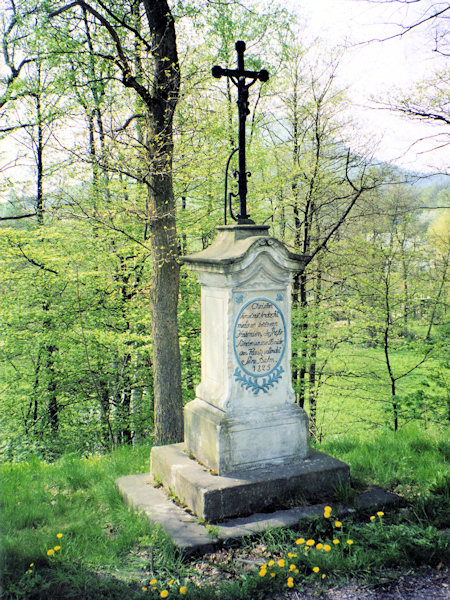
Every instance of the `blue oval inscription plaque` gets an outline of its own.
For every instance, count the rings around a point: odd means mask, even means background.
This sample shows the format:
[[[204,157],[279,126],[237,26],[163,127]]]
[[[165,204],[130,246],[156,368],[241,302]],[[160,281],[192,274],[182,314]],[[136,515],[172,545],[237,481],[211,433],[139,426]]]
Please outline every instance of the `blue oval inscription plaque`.
[[[270,375],[279,367],[285,351],[286,343],[286,328],[284,316],[279,307],[272,301],[266,298],[256,298],[246,303],[240,310],[235,323],[233,335],[233,343],[235,355],[239,366],[245,373],[253,378],[266,377]]]

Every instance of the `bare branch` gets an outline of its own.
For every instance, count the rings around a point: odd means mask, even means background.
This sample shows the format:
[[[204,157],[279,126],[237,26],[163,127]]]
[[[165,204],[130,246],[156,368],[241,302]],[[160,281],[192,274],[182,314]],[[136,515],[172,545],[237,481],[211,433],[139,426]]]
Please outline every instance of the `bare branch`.
[[[136,119],[142,118],[145,116],[142,114],[135,114],[128,118],[122,126],[116,129],[112,130],[112,133],[116,133],[124,131],[132,122],[132,121]]]
[[[0,217],[0,221],[17,220],[37,216],[37,213],[35,212],[27,214],[19,215],[4,217]]]
[[[450,6],[447,6],[441,10],[438,10],[432,14],[424,17],[409,25],[396,24],[403,29],[398,33],[382,38],[374,38],[368,41],[362,42],[354,45],[364,45],[373,42],[383,42],[391,40],[402,37],[414,29],[430,21],[437,19],[443,15],[450,10]],[[394,2],[398,2],[408,4],[411,2],[400,2],[400,0],[393,0]],[[379,2],[382,4],[383,2]]]
[[[49,18],[53,18],[62,14],[76,7],[79,7],[90,13],[93,16],[105,27],[113,41],[116,48],[119,59],[114,61],[122,72],[122,83],[127,87],[133,88],[140,96],[147,106],[151,106],[154,100],[147,88],[141,85],[133,75],[119,37],[115,29],[112,25],[105,17],[89,4],[82,0],[75,0],[53,12],[49,13]]]
[[[29,257],[24,251],[21,244],[20,243],[16,243],[9,240],[11,244],[17,248],[25,259],[32,265],[37,267],[42,270],[58,275],[58,272],[53,269],[42,264]]]

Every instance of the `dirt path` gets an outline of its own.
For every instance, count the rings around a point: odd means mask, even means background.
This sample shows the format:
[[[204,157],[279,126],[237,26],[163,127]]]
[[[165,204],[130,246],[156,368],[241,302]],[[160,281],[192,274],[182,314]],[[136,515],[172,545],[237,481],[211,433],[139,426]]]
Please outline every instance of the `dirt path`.
[[[268,594],[264,600],[394,600],[450,600],[450,578],[447,570],[426,569],[418,572],[411,572],[400,574],[397,578],[386,583],[374,585],[360,585],[356,583],[351,583],[326,590],[320,590],[316,588],[307,588],[301,591],[287,591],[282,594]]]

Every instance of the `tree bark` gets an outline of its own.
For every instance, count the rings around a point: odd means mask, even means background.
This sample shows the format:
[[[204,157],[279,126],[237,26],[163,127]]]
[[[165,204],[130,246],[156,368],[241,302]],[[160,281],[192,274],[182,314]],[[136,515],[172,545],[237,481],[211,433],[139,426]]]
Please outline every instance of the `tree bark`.
[[[151,297],[154,382],[155,444],[162,444],[183,441],[183,423],[180,352],[179,348],[177,312],[179,289],[179,270],[172,172],[173,140],[173,115],[178,99],[180,78],[174,21],[166,1],[143,0],[153,40],[155,70],[152,91],[152,102],[146,104],[146,119],[147,123],[146,142],[149,175],[146,180],[147,185],[150,228],[151,232],[150,241],[152,256],[152,293]]]

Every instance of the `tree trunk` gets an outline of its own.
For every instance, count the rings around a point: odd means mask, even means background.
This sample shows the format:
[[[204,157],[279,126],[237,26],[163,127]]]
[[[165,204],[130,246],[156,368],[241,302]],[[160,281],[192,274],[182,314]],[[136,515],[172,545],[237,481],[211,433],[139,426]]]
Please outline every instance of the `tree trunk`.
[[[53,345],[48,345],[46,348],[47,355],[46,360],[46,365],[48,381],[47,383],[48,405],[48,413],[52,434],[57,436],[59,428],[59,407],[57,399],[57,388],[54,369],[55,355],[57,348]]]
[[[442,293],[447,280],[447,274],[449,258],[449,252],[444,258],[443,265],[442,276],[440,282],[439,287],[434,300],[429,320],[429,324],[427,330],[425,341],[429,342],[431,338],[431,333],[435,318],[438,306],[439,305]]]
[[[36,98],[37,134],[35,153],[36,151],[36,207],[37,219],[39,226],[42,226],[44,221],[44,209],[43,186],[44,171],[43,166],[43,153],[44,149],[43,134],[43,126],[41,100],[40,93],[37,91]],[[39,78],[40,76],[40,64],[39,66]]]
[[[179,98],[180,74],[174,19],[170,10],[167,0],[142,0],[151,39],[149,46],[153,61],[153,70],[143,81],[140,75],[139,56],[135,46],[131,53],[131,59],[116,30],[117,24],[122,18],[117,19],[109,8],[102,13],[88,3],[75,0],[53,12],[48,16],[56,17],[78,5],[85,9],[106,29],[118,56],[108,55],[108,60],[121,70],[123,86],[133,89],[145,105],[143,124],[147,128],[143,134],[145,145],[143,160],[142,181],[147,187],[147,213],[145,238],[149,232],[152,261],[152,319],[154,383],[155,437],[156,444],[176,442],[183,440],[183,426],[180,355],[178,337],[177,312],[179,284],[179,266],[177,258],[177,246],[175,212],[172,178],[173,132],[173,116]],[[132,0],[131,5],[133,26],[140,14],[137,3]],[[146,84],[147,80],[151,80],[151,89]],[[133,75],[133,64],[137,71]]]
[[[309,351],[309,379],[308,383],[309,391],[308,395],[310,408],[310,431],[311,435],[315,440],[317,437],[317,407],[318,385],[316,379],[317,369],[318,333],[318,328],[317,323],[313,323],[309,333],[309,342],[310,346]],[[321,303],[322,281],[322,274],[320,261],[317,261],[318,265],[316,277],[315,292],[314,307],[317,310]]]
[[[152,184],[149,188],[149,204],[152,215],[151,244],[153,262],[152,267],[152,294],[151,298],[152,314],[152,332],[154,377],[155,443],[161,444],[183,441],[183,422],[181,394],[181,363],[178,339],[177,311],[179,288],[179,265],[177,259],[177,251],[173,193],[170,179],[162,175],[154,175]],[[161,199],[166,199],[166,203],[161,206]],[[169,255],[165,249],[170,249]]]
[[[173,137],[173,116],[178,98],[180,80],[174,21],[166,1],[143,0],[153,40],[155,67],[152,91],[152,101],[146,104],[146,144],[149,175],[146,179],[147,186],[150,229],[150,242],[152,254],[152,293],[151,297],[154,382],[155,442],[161,444],[183,441],[183,421],[181,375],[181,363],[178,336],[177,312],[179,289],[179,270],[175,210],[172,175]]]
[[[391,315],[389,293],[390,285],[391,261],[388,261],[386,265],[386,272],[384,282],[385,291],[384,289],[385,298],[384,296],[385,312],[385,326],[383,336],[383,346],[385,358],[385,362],[388,373],[391,386],[391,402],[394,418],[394,431],[398,431],[399,412],[398,399],[396,395],[396,379],[394,376],[390,359],[390,348],[389,341],[391,321]]]

